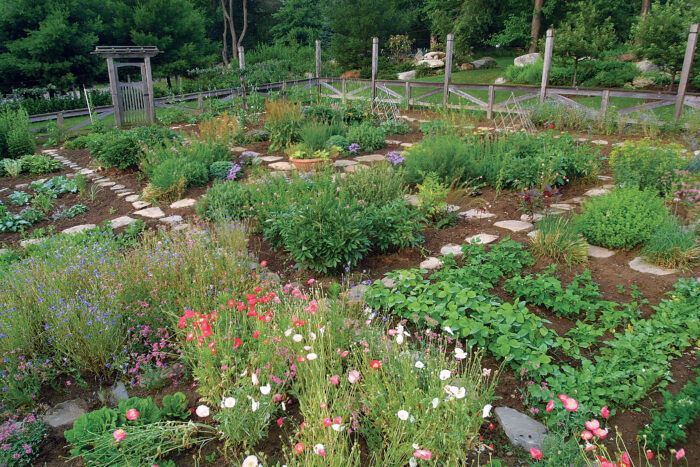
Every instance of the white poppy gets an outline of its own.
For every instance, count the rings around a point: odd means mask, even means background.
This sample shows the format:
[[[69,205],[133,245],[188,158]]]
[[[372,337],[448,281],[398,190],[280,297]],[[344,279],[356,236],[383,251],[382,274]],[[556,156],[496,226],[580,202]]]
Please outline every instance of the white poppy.
[[[303,347],[306,352],[307,350],[307,352],[311,350],[313,348],[310,346],[305,346]]]
[[[415,457],[411,457],[409,460],[409,467],[417,467],[418,463],[416,458]]]
[[[491,404],[487,404],[483,407],[482,412],[482,418],[488,418],[493,407]]]
[[[466,395],[466,390],[464,387],[460,387],[460,388],[455,387],[452,389],[454,389],[452,394],[453,394],[455,398],[460,399],[464,398]]]
[[[292,338],[294,342],[296,342],[298,343],[302,341],[303,337],[303,336],[299,334],[295,334]]]
[[[404,335],[401,333],[396,335],[396,339],[395,339],[397,344],[402,344],[404,341]]]
[[[210,414],[210,410],[208,406],[204,405],[199,405],[195,411],[196,415],[202,418],[207,418]]]
[[[409,419],[410,414],[405,410],[400,410],[397,412],[397,416],[399,419],[404,421]]]
[[[319,356],[315,353],[310,353],[306,355],[307,360],[312,361],[317,359],[318,357]]]
[[[235,398],[231,397],[228,397],[223,400],[223,407],[226,408],[232,408],[236,406],[237,401]]]
[[[420,445],[416,444],[417,443],[413,443],[412,446],[414,450],[416,450],[420,449]]]
[[[467,358],[468,357],[468,353],[466,352],[464,352],[464,350],[458,347],[456,347],[455,350],[455,358],[458,360],[462,360]]]
[[[322,444],[317,444],[313,446],[313,451],[315,454],[325,456],[325,446]]]
[[[312,341],[315,341],[317,339],[317,335],[315,333],[311,332],[309,333]]]
[[[285,336],[288,337],[293,333],[293,328],[289,328],[291,329],[287,329],[284,333]]]
[[[425,364],[424,363],[420,361],[416,361],[414,365],[416,369],[421,369],[425,368]]]
[[[439,374],[439,379],[444,381],[450,378],[452,373],[451,372],[450,370],[444,369],[446,370],[442,370]]]
[[[454,336],[454,332],[452,330],[449,326],[445,326],[444,328],[443,326],[443,330],[449,334],[453,336]]]
[[[260,403],[256,401],[254,400],[256,399],[251,399],[252,403],[251,411],[255,412],[259,409],[260,405]]]
[[[271,386],[268,382],[268,384],[260,387],[260,392],[264,395],[268,395],[271,391]]]
[[[432,401],[432,405],[435,410],[439,404],[439,400],[438,398],[434,398]]]
[[[259,381],[258,377],[256,373],[252,373],[251,376],[252,384],[255,386],[259,385]]]
[[[251,455],[247,457],[246,457],[243,462],[241,467],[258,467],[259,463],[258,459],[255,455]]]
[[[331,425],[331,427],[333,430],[338,432],[343,431],[344,427],[339,424],[335,424],[335,423]]]

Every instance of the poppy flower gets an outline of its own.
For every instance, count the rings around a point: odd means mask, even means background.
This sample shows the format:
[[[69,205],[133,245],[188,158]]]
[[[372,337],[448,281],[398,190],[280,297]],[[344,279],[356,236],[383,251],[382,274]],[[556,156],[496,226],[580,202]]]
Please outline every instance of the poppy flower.
[[[136,420],[138,419],[140,414],[138,410],[137,410],[133,408],[129,409],[126,413],[126,419],[132,421]]]
[[[627,452],[623,452],[621,455],[620,460],[621,464],[622,464],[626,467],[631,467],[631,460],[629,455]]]
[[[187,323],[186,319],[183,315],[179,320],[178,325],[179,328],[183,328],[186,327]]]
[[[608,431],[604,429],[600,428],[593,430],[593,434],[598,437],[602,439],[603,439],[608,435]]]
[[[298,320],[294,321],[294,327],[298,327],[302,326],[307,323],[306,322],[305,320]]]
[[[397,416],[400,420],[405,421],[409,418],[410,415],[409,414],[406,410],[400,410],[397,412]]]
[[[542,458],[543,457],[543,453],[538,449],[534,447],[531,447],[529,451],[533,459],[538,460]]]
[[[234,339],[233,349],[235,350],[242,346],[242,340],[238,337]]]
[[[593,419],[585,422],[585,427],[589,430],[593,431],[600,428],[600,424],[597,419]]]
[[[654,454],[651,450],[647,450],[645,454],[646,454],[647,459],[652,460],[654,456]]]
[[[266,267],[267,265],[267,261],[264,260],[260,262],[260,264],[262,267]]]
[[[195,412],[197,416],[201,418],[205,418],[209,416],[210,414],[210,410],[208,406],[204,405],[199,405],[196,410]]]
[[[587,441],[593,438],[593,433],[587,430],[583,430],[581,434],[581,437],[582,439]]]
[[[329,417],[328,417],[323,420],[323,424],[326,428],[330,427],[333,423],[332,419]]]
[[[546,407],[545,411],[548,413],[552,411],[554,408],[554,400],[552,399],[550,399],[546,406]]]
[[[360,378],[360,374],[359,371],[355,370],[351,370],[348,374],[348,381],[352,384],[356,383]]]
[[[293,449],[298,455],[302,454],[305,448],[305,444],[303,443],[297,443],[293,448]]]
[[[256,339],[259,337],[260,333],[260,331],[259,330],[255,330],[253,334],[253,338]]]
[[[259,462],[258,458],[254,455],[249,455],[251,456],[246,457],[243,462],[241,467],[257,467],[259,466]]]
[[[426,450],[422,449],[417,449],[413,454],[414,457],[420,459],[427,460],[431,460],[432,455],[431,451]]]
[[[610,411],[607,406],[603,406],[601,410],[601,417],[605,418],[609,417],[610,413]]]
[[[127,433],[122,429],[118,429],[113,432],[113,436],[115,440],[117,443],[121,441],[127,437]]]
[[[200,328],[204,337],[210,337],[212,334],[212,329],[209,323],[206,319],[202,319],[200,323]]]
[[[339,375],[336,374],[336,375],[331,376],[330,380],[331,384],[336,385],[340,384],[339,383]]]
[[[381,368],[381,361],[375,359],[370,362],[370,367],[373,369],[377,370]]]
[[[326,456],[325,447],[323,444],[316,444],[313,449],[314,453],[318,455],[320,455],[324,457]]]
[[[686,454],[684,448],[682,448],[676,452],[675,456],[676,460],[678,460],[682,459],[685,455]]]
[[[567,411],[573,412],[577,410],[579,406],[579,405],[578,401],[572,398],[567,398],[564,402],[564,406]]]

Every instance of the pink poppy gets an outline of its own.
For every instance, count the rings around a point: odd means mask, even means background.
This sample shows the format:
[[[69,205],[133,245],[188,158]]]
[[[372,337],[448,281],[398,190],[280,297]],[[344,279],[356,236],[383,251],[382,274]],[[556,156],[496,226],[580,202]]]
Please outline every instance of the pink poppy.
[[[432,454],[432,452],[428,450],[421,449],[417,449],[413,454],[415,458],[417,458],[425,460],[431,460]]]
[[[609,417],[610,413],[610,411],[607,406],[603,406],[601,410],[601,417],[605,418]]]
[[[381,368],[381,361],[377,360],[372,360],[370,363],[370,367],[373,369],[377,370]]]
[[[342,417],[338,416],[333,419],[333,423],[338,424],[342,424]]]
[[[328,417],[324,419],[323,422],[324,427],[330,427],[333,423],[332,419],[329,417]]]
[[[126,413],[126,419],[132,421],[137,420],[139,417],[139,411],[133,408],[129,409]]]
[[[113,432],[113,436],[115,440],[117,443],[121,441],[127,437],[127,433],[122,429],[118,429]]]
[[[581,436],[582,439],[587,441],[593,438],[593,433],[587,430],[583,430],[585,431],[582,431]]]
[[[573,412],[577,410],[579,406],[579,405],[578,401],[572,398],[568,398],[564,401],[563,401],[565,409],[568,411]]]
[[[340,384],[339,383],[339,375],[335,374],[337,375],[333,375],[330,379],[331,384],[336,385]]]
[[[298,454],[302,454],[305,448],[305,444],[303,443],[297,443],[293,448],[294,451]]]
[[[599,428],[600,428],[600,423],[595,419],[584,422],[586,423],[585,424],[585,427],[589,430],[593,431]]]
[[[600,428],[593,430],[593,434],[598,437],[602,439],[603,439],[608,435],[608,431],[604,429]]]
[[[654,454],[651,450],[647,450],[645,454],[646,454],[647,459],[652,460],[654,456]]]
[[[538,449],[534,447],[531,447],[529,451],[533,459],[538,460],[542,458],[543,457],[543,453]]]
[[[554,400],[552,399],[550,399],[546,406],[546,409],[545,409],[547,413],[551,412],[554,408]]]
[[[264,260],[260,262],[260,264],[262,267],[266,267],[267,265],[267,261]]]
[[[360,375],[359,371],[355,370],[351,370],[348,374],[348,381],[352,384],[356,383],[360,379]]]
[[[629,455],[627,452],[623,452],[620,458],[620,462],[626,467],[631,467],[631,460]]]
[[[675,456],[676,460],[680,460],[681,459],[685,456],[685,452],[684,448],[682,448],[676,452]]]

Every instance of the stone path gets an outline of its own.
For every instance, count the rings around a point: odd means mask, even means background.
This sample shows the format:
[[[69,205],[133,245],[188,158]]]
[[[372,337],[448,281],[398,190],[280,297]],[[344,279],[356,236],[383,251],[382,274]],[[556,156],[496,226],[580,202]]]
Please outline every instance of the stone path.
[[[668,269],[657,266],[649,263],[645,261],[644,257],[637,257],[629,262],[629,266],[634,270],[641,272],[660,276],[673,274],[679,272],[674,269]]]
[[[514,232],[518,232],[526,230],[533,228],[533,224],[529,222],[517,220],[507,220],[503,221],[495,222],[493,226],[509,230]]]

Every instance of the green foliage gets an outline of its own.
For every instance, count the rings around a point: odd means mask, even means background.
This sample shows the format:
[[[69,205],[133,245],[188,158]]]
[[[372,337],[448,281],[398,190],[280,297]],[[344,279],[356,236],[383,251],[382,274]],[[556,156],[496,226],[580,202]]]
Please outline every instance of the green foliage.
[[[91,451],[95,446],[87,440],[92,438],[93,434],[103,433],[115,430],[119,425],[119,417],[116,410],[105,407],[89,412],[80,416],[73,424],[73,428],[64,432],[65,440],[74,447],[70,450],[71,456],[86,456],[85,461],[99,461],[99,459],[94,459],[87,457]]]
[[[3,441],[4,449],[0,449],[0,464],[10,466],[28,466],[32,465],[34,460],[39,456],[43,442],[48,431],[48,426],[37,420],[32,413],[23,419],[14,421],[14,419],[7,421],[0,426],[0,430],[3,434]]]
[[[304,0],[283,0],[281,7],[274,12],[272,16],[275,20],[275,24],[270,31],[274,38],[288,43],[297,43],[311,46],[315,40],[319,38],[319,34],[324,25],[320,6],[320,2]]]
[[[531,248],[534,253],[541,256],[545,256],[556,262],[571,265],[582,263],[587,261],[588,246],[585,240],[576,229],[573,223],[567,218],[559,216],[548,216],[537,223],[537,233],[531,240]]]
[[[616,87],[622,87],[641,74],[638,68],[632,63],[627,62],[596,60],[587,60],[579,63],[577,70],[577,80],[585,87],[601,87],[605,88]],[[522,67],[510,66],[504,72],[505,79],[512,83],[537,85],[541,83],[543,62],[540,60],[532,64]],[[570,65],[554,65],[550,71],[550,82],[554,85],[570,85],[573,79],[574,67]]]
[[[392,119],[384,121],[379,124],[385,135],[404,134],[411,132],[411,127],[407,124],[405,122]]]
[[[700,248],[695,234],[691,228],[682,225],[675,216],[668,216],[652,233],[642,252],[650,262],[666,268],[675,269],[691,269],[700,259]]]
[[[420,235],[422,216],[415,210],[411,209],[401,200],[395,200],[379,207],[371,206],[366,210],[370,225],[370,240],[373,248],[383,252],[407,248],[412,248],[422,243],[424,238]]]
[[[18,206],[22,206],[30,202],[31,196],[28,192],[20,191],[15,190],[14,192],[7,197],[11,202],[13,204]]]
[[[647,138],[636,141],[628,141],[624,145],[614,148],[610,155],[609,165],[612,169],[616,183],[630,187],[636,186],[642,189],[653,189],[664,195],[669,193],[673,190],[673,186],[681,179],[680,171],[687,169],[689,162],[689,157],[684,154],[684,148],[677,144],[660,144]]]
[[[215,181],[213,185],[207,192],[205,196],[198,201],[195,207],[196,211],[199,216],[210,218],[214,220],[222,220],[226,219],[241,220],[251,215],[250,211],[252,206],[251,198],[251,194],[247,186],[233,181]]]
[[[3,162],[4,171],[10,176],[15,177],[21,173],[23,168],[22,163],[20,159],[4,159]]]
[[[646,442],[646,447],[658,453],[685,442],[687,438],[687,429],[700,415],[700,374],[694,381],[689,380],[676,396],[667,391],[662,391],[663,397],[662,406],[654,413],[652,422],[645,426],[639,433],[639,437]]]
[[[230,169],[233,165],[233,163],[229,161],[216,161],[211,164],[209,168],[209,173],[212,179],[221,179],[219,180],[226,179]]]
[[[300,138],[302,147],[307,151],[312,152],[327,149],[329,139],[334,136],[343,136],[344,132],[344,129],[342,125],[334,124],[328,124],[312,122],[308,122],[303,125],[300,130]]]
[[[662,199],[653,191],[649,190],[642,191],[634,188],[617,188],[611,193],[589,199],[582,206],[582,213],[574,218],[575,226],[587,239],[592,244],[608,248],[628,250],[641,243],[648,241],[652,234],[666,219],[668,212]]]
[[[363,203],[381,206],[388,204],[395,200],[402,200],[406,191],[406,187],[403,182],[402,172],[393,168],[389,163],[381,163],[372,165],[372,170],[362,170],[351,173],[346,176],[337,180],[338,185],[343,193],[348,196]]]
[[[150,396],[147,398],[133,397],[119,401],[118,409],[117,409],[119,416],[119,425],[141,426],[148,424],[160,422],[162,417],[160,408],[155,403]],[[132,409],[136,409],[139,413],[137,420],[126,420],[126,412]]]
[[[347,135],[348,140],[354,143],[358,143],[363,151],[371,152],[383,148],[385,145],[385,135],[383,129],[368,122],[364,122],[358,125],[351,126]]]
[[[18,110],[3,110],[0,114],[0,158],[6,157],[16,159],[28,154],[33,154],[35,147],[34,139],[29,130],[29,123],[27,111],[20,107]]]
[[[271,144],[270,149],[274,151],[288,147],[299,140],[302,117],[300,113],[300,109],[298,105],[284,100],[267,101],[265,105],[266,116],[265,123],[265,129],[269,131]]]
[[[335,146],[340,148],[344,151],[346,151],[350,144],[349,140],[343,135],[332,135],[326,143],[325,148],[328,149]]]
[[[91,140],[95,138],[99,138],[100,136],[99,134],[92,133],[85,135],[79,136],[71,140],[67,141],[63,146],[67,149],[83,149],[87,148]]]
[[[207,165],[197,160],[184,156],[168,158],[160,164],[154,167],[150,176],[151,184],[157,188],[166,190],[176,185],[181,180],[185,180],[185,187],[194,186],[200,186],[206,184],[209,180],[209,170]]]
[[[47,155],[41,154],[36,155],[28,155],[21,157],[21,160],[23,171],[33,174],[42,174],[49,173],[61,170],[63,166],[59,161]]]
[[[126,132],[117,132],[108,134],[105,138],[94,139],[88,143],[88,147],[94,157],[108,168],[114,167],[118,169],[123,169],[137,166],[140,160],[141,148],[137,139],[133,134]]]
[[[450,191],[449,187],[439,182],[436,174],[432,173],[425,174],[422,184],[417,184],[418,192],[418,208],[425,217],[438,228],[454,225],[457,219],[457,214],[448,210],[447,197]]]
[[[177,392],[177,393],[164,396],[162,402],[163,406],[161,412],[166,419],[175,420],[177,419],[182,420],[186,420],[190,415],[188,408],[188,402],[185,394],[181,392]]]
[[[86,206],[81,204],[77,204],[67,208],[59,211],[52,215],[52,219],[68,219],[73,218],[88,211],[89,208]]]

